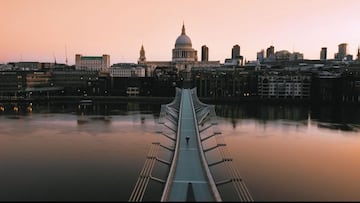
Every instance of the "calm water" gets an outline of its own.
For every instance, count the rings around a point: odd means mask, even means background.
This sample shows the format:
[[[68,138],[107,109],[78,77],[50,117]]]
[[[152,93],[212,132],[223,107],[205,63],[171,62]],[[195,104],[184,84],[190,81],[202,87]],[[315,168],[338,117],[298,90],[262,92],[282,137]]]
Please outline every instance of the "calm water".
[[[166,144],[167,139],[153,132],[160,129],[157,123],[161,104],[144,104],[130,103],[115,105],[101,105],[88,108],[84,116],[80,114],[76,105],[34,105],[33,112],[29,114],[0,113],[0,200],[65,201],[69,200],[128,201],[152,142],[159,141]],[[307,200],[360,200],[360,107],[307,107],[276,105],[216,105],[219,124],[217,128],[221,131],[236,166],[255,200],[290,200],[294,201]],[[159,200],[161,195],[161,184],[151,182],[151,186],[145,196],[145,200]],[[234,199],[226,193],[226,187],[222,187],[224,201]],[[161,177],[166,169],[159,168],[154,174]]]

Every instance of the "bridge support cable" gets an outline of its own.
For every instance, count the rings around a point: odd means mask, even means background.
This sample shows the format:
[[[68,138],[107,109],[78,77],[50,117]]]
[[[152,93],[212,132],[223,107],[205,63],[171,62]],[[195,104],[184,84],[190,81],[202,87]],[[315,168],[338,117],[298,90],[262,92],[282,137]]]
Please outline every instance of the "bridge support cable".
[[[170,121],[171,124],[175,126],[177,126],[177,122],[178,121],[174,120],[174,117],[173,119],[171,116],[164,118],[169,121]],[[164,123],[163,122],[163,124],[164,124]]]
[[[214,125],[212,124],[210,124],[200,130],[198,131],[201,133],[210,128]]]
[[[208,111],[204,113],[205,114],[201,116],[198,120],[198,124],[200,125],[204,125],[205,124],[208,119],[209,121],[209,113],[211,112]]]
[[[215,149],[222,146],[226,146],[226,144],[222,143],[219,144],[218,142],[218,144],[212,147],[206,148],[208,149],[203,149],[204,153],[206,153],[207,152]]]
[[[250,193],[245,184],[238,171],[237,168],[234,167],[232,162],[225,161],[224,164],[230,177],[231,182],[232,182],[237,194],[241,201],[254,201]],[[230,152],[226,149],[228,148],[219,148],[219,151],[224,160],[226,157],[230,157]],[[217,142],[223,143],[224,142],[222,137],[220,136],[217,137]]]
[[[210,138],[215,136],[216,135],[221,134],[221,132],[215,132],[210,135],[201,139],[201,143],[202,142]]]
[[[170,125],[169,127],[166,123],[162,123],[163,125],[164,126],[170,130],[174,132],[176,132],[176,129],[173,129]]]
[[[171,111],[170,112],[168,107],[167,109],[167,107],[162,105],[161,110],[160,117],[158,123],[161,124],[165,123],[165,118],[166,120],[170,120],[174,123],[177,123],[178,118],[175,112]]]
[[[142,201],[149,181],[150,179],[151,173],[155,164],[156,159],[155,158],[159,150],[160,146],[159,144],[153,143],[153,144],[148,153],[147,159],[146,160],[141,171],[137,181],[129,199],[129,202],[135,202]]]
[[[165,110],[166,106],[165,105],[161,105],[161,108],[159,118],[158,123],[163,123],[164,122],[163,119],[165,118],[166,112]]]
[[[176,121],[178,120],[178,116],[177,113],[172,112],[168,111],[166,112],[166,116],[170,117],[168,118],[173,120]]]
[[[172,116],[176,119],[178,119],[178,109],[174,108],[169,108],[171,107],[166,106],[165,110],[166,112],[166,114],[168,114]]]
[[[160,161],[159,162],[169,166],[171,165],[171,162],[165,160],[158,157],[155,157],[156,161]]]
[[[167,134],[162,131],[156,131],[156,133],[164,135],[165,137],[175,142],[176,140],[176,139]]]
[[[218,186],[219,186],[230,183],[234,180],[231,179],[225,179],[227,180],[219,181],[215,184]]]
[[[154,177],[151,175],[150,174],[150,179],[158,182],[164,184],[165,182],[165,180],[158,178]]]
[[[173,148],[168,147],[161,144],[158,144],[165,149],[166,149],[173,152],[175,149]]]
[[[217,165],[225,162],[226,161],[232,161],[232,159],[231,158],[225,159],[223,158],[222,160],[218,161],[208,164],[209,167]]]

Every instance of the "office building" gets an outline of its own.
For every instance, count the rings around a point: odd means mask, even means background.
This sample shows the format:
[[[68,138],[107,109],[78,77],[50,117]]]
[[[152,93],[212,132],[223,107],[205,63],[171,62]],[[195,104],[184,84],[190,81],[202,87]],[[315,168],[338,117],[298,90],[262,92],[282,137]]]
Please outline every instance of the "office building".
[[[276,72],[269,73],[265,73],[258,76],[258,95],[262,98],[281,98],[302,99],[306,99],[310,97],[311,75],[296,73],[284,72],[280,73]]]
[[[339,44],[338,47],[338,53],[335,54],[335,59],[340,60],[346,59],[345,58],[347,55],[347,44],[345,43],[341,43],[343,44]]]
[[[275,53],[275,51],[274,46],[271,46],[267,48],[266,51],[266,58],[263,60],[267,62],[272,62],[276,60]]]
[[[264,54],[265,54],[263,49],[259,52],[257,52],[257,61],[262,62],[264,59]]]
[[[207,62],[209,58],[209,50],[207,46],[205,45],[204,44],[201,48],[202,52],[201,53],[201,61],[203,62]]]
[[[232,55],[231,59],[239,59],[241,55],[240,54],[240,46],[238,45],[234,45],[232,49]]]
[[[110,57],[109,55],[95,56],[83,56],[80,54],[76,54],[75,59],[75,66],[76,70],[98,71],[108,71],[110,66]]]
[[[145,77],[145,72],[146,72],[144,67],[140,65],[136,64],[124,63],[119,63],[117,64],[113,64],[110,68],[110,77],[128,78],[131,77],[133,78],[138,77]]]
[[[322,47],[321,49],[320,56],[320,60],[327,60],[327,48],[326,47]]]

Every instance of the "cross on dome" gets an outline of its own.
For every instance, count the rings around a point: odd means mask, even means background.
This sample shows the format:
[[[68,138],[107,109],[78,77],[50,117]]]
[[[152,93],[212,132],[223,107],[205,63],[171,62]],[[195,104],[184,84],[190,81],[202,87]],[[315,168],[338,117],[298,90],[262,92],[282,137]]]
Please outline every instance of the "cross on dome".
[[[181,35],[186,35],[185,30],[184,22],[183,21],[182,31]]]

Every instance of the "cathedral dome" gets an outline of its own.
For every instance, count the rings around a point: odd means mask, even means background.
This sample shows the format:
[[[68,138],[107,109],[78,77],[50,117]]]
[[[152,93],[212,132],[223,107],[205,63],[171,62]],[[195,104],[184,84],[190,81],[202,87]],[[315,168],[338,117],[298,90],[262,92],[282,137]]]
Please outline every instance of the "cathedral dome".
[[[185,27],[183,23],[181,35],[177,38],[175,43],[175,47],[172,51],[172,61],[177,63],[180,62],[180,63],[185,62],[193,62],[197,61],[197,52],[196,50],[192,48],[192,44],[191,39],[187,36],[185,32]]]
[[[192,47],[192,43],[190,38],[186,35],[185,30],[185,28],[183,24],[182,31],[182,32],[180,36],[176,39],[175,48],[182,47],[187,47],[191,48]]]

